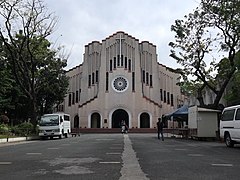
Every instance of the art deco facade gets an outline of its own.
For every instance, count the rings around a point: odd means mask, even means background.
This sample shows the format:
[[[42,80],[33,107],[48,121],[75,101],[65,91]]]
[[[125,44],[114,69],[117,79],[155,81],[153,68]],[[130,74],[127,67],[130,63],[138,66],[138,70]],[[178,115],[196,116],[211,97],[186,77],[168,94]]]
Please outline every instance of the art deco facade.
[[[154,128],[159,117],[176,109],[181,102],[180,86],[176,85],[179,80],[179,74],[173,73],[175,72],[171,69],[157,62],[156,46],[151,43],[145,41],[141,42],[137,39],[123,32],[118,32],[101,41],[103,42],[94,41],[85,46],[84,60],[82,64],[71,69],[66,73],[70,78],[69,93],[66,97],[64,103],[64,111],[70,114],[73,122],[71,127],[92,128],[119,128],[121,120],[125,120],[130,128]]]

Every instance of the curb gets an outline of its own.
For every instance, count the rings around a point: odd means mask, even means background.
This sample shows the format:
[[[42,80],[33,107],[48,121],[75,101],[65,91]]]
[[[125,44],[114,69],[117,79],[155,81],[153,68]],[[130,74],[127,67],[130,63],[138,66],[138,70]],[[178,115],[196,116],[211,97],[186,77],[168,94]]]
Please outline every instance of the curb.
[[[22,137],[10,138],[6,138],[0,139],[0,144],[3,143],[9,143],[13,142],[26,141],[34,140],[38,140],[41,138],[38,136],[32,136],[28,137]]]

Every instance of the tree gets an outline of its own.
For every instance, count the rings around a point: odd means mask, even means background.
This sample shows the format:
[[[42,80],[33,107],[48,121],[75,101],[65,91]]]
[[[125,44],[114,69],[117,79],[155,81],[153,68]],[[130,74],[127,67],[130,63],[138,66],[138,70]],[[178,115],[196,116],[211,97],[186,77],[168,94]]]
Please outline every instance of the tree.
[[[1,40],[0,41],[0,75],[1,79],[0,84],[0,114],[4,114],[7,109],[9,108],[11,99],[8,95],[7,97],[7,92],[11,89],[13,84],[12,85],[13,80],[9,72],[9,68],[6,61],[6,55],[4,50],[4,46]]]
[[[38,80],[37,84],[38,84],[37,98],[38,106],[39,106],[41,110],[41,114],[50,113],[52,112],[52,108],[54,105],[58,105],[62,102],[64,98],[67,93],[69,80],[65,73],[64,69],[62,68],[66,66],[66,62],[62,61],[58,58],[57,58],[53,61],[45,62],[48,64],[45,64],[45,68],[40,69],[38,73]]]
[[[239,93],[240,85],[240,50],[236,55],[235,60],[237,68],[237,70],[234,74],[233,77],[229,83],[227,87],[226,94],[224,95],[224,99],[226,99],[227,103],[227,105],[236,105],[240,103],[240,91]],[[228,69],[229,65],[227,62],[229,62],[225,59],[223,59],[220,63],[222,67],[223,71],[224,69]],[[220,74],[223,76],[224,78],[224,74]]]
[[[186,72],[186,76],[191,75],[202,85],[198,89],[198,94],[197,98],[201,106],[206,106],[203,100],[202,92],[206,86],[209,89],[216,94],[212,107],[217,108],[227,86],[236,71],[236,64],[234,60],[236,53],[240,47],[240,1],[236,0],[201,0],[200,6],[196,10],[185,17],[185,20],[176,20],[174,25],[171,26],[171,30],[175,32],[175,42],[170,42],[169,44],[172,48],[170,56],[177,60],[183,67],[183,72]],[[217,63],[213,55],[216,51],[218,53],[223,52],[227,53],[227,59],[229,63],[229,68],[226,70],[224,78],[219,78],[216,73]]]
[[[20,88],[22,92],[29,100],[30,114],[31,121],[36,127],[36,119],[38,111],[38,106],[37,97],[40,91],[46,87],[46,83],[42,83],[41,76],[41,71],[48,68],[48,63],[56,63],[56,68],[58,72],[60,67],[62,68],[66,66],[66,60],[62,61],[62,58],[56,58],[58,51],[54,51],[50,50],[51,43],[46,39],[52,33],[57,21],[55,16],[52,14],[47,12],[42,0],[31,0],[27,1],[23,0],[3,0],[0,5],[0,16],[3,18],[4,22],[1,26],[0,33],[0,39],[3,43],[6,49],[7,59],[11,66],[11,70],[17,84]],[[62,71],[60,75],[64,75]]]

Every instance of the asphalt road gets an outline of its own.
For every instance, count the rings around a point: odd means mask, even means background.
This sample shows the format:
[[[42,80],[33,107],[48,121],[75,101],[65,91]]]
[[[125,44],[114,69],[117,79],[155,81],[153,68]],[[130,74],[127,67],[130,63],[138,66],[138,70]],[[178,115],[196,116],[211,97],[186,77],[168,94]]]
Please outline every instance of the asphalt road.
[[[239,171],[240,167],[240,144],[233,148],[227,148],[224,143],[214,142],[208,142],[170,138],[165,138],[165,141],[158,140],[156,134],[129,134],[125,135],[119,134],[82,134],[81,137],[72,137],[74,138],[34,141],[30,141],[18,143],[0,144],[0,179],[7,180],[46,180],[59,179],[82,180],[134,180],[149,179],[153,180],[166,179],[203,180],[240,179]]]

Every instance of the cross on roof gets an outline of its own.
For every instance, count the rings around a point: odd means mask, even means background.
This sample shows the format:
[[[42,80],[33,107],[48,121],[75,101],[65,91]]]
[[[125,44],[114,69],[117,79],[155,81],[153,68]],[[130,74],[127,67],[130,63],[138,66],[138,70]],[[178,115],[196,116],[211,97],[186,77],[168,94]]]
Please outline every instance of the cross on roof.
[[[119,50],[120,54],[120,58],[121,60],[122,50],[122,41],[126,39],[122,38],[122,34],[120,34],[118,39],[117,37],[116,40],[119,40],[120,44],[120,49]]]

